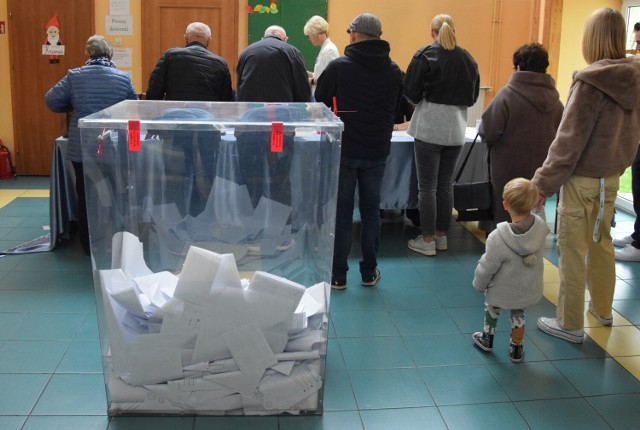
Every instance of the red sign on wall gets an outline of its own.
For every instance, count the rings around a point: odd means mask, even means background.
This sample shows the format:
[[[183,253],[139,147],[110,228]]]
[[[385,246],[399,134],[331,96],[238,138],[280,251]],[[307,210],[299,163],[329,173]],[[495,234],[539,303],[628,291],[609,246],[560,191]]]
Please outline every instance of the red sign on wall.
[[[6,26],[5,21],[0,21],[0,34],[5,34],[6,32]]]

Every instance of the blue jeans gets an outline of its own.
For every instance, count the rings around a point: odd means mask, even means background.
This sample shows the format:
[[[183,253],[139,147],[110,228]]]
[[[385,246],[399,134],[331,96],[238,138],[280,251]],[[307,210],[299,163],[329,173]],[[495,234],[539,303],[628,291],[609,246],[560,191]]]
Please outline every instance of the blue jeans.
[[[454,171],[462,146],[444,146],[421,141],[415,139],[415,151],[416,167],[419,189],[419,205],[422,236],[433,236],[436,231],[447,232],[450,225],[453,205],[452,184]]]
[[[374,275],[377,267],[377,254],[380,238],[380,192],[386,164],[386,158],[375,160],[358,159],[342,157],[340,164],[337,205],[335,237],[332,274],[335,279],[346,280],[346,274],[349,268],[347,260],[351,248],[353,236],[353,215],[356,185],[358,187],[359,199],[359,209],[362,223],[360,237],[361,241],[362,259],[360,263],[360,273],[364,276]]]

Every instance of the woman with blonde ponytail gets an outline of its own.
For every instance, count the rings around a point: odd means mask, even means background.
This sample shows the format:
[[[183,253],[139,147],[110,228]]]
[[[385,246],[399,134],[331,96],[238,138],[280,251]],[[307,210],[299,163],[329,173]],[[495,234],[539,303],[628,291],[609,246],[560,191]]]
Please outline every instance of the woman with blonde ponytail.
[[[435,256],[437,251],[447,250],[447,237],[452,211],[452,182],[455,166],[465,140],[467,117],[467,108],[474,105],[479,95],[480,81],[478,67],[472,56],[457,44],[454,22],[449,15],[441,14],[433,18],[431,25],[431,38],[433,43],[420,48],[412,58],[404,79],[404,94],[407,99],[417,105],[407,132],[415,138],[415,152],[419,191],[419,207],[422,233],[417,238],[409,240],[408,247],[412,250],[428,256]]]

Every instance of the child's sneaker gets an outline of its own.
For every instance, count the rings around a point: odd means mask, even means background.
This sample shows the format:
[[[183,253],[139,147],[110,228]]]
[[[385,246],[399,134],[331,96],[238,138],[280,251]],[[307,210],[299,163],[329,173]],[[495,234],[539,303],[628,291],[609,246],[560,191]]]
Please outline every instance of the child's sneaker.
[[[484,351],[488,352],[492,351],[493,346],[493,342],[494,336],[484,332],[475,332],[472,336],[473,341],[475,345]]]
[[[523,345],[521,344],[516,344],[512,342],[510,342],[509,351],[509,356],[512,362],[516,363],[518,362],[522,362],[524,358],[524,354]]]
[[[408,248],[416,252],[429,256],[436,256],[436,242],[434,241],[428,242],[428,243],[423,240],[422,235],[418,235],[415,239],[408,240]]]

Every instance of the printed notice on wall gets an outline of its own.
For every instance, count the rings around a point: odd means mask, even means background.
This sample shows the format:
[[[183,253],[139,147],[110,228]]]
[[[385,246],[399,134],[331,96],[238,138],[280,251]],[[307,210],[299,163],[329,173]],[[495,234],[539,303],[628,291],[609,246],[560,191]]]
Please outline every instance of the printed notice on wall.
[[[133,35],[132,26],[133,20],[131,15],[107,15],[105,23],[105,33],[112,35]]]
[[[132,68],[132,48],[114,48],[113,53],[112,60],[118,68]]]
[[[110,15],[130,15],[130,0],[109,0],[110,8]]]

